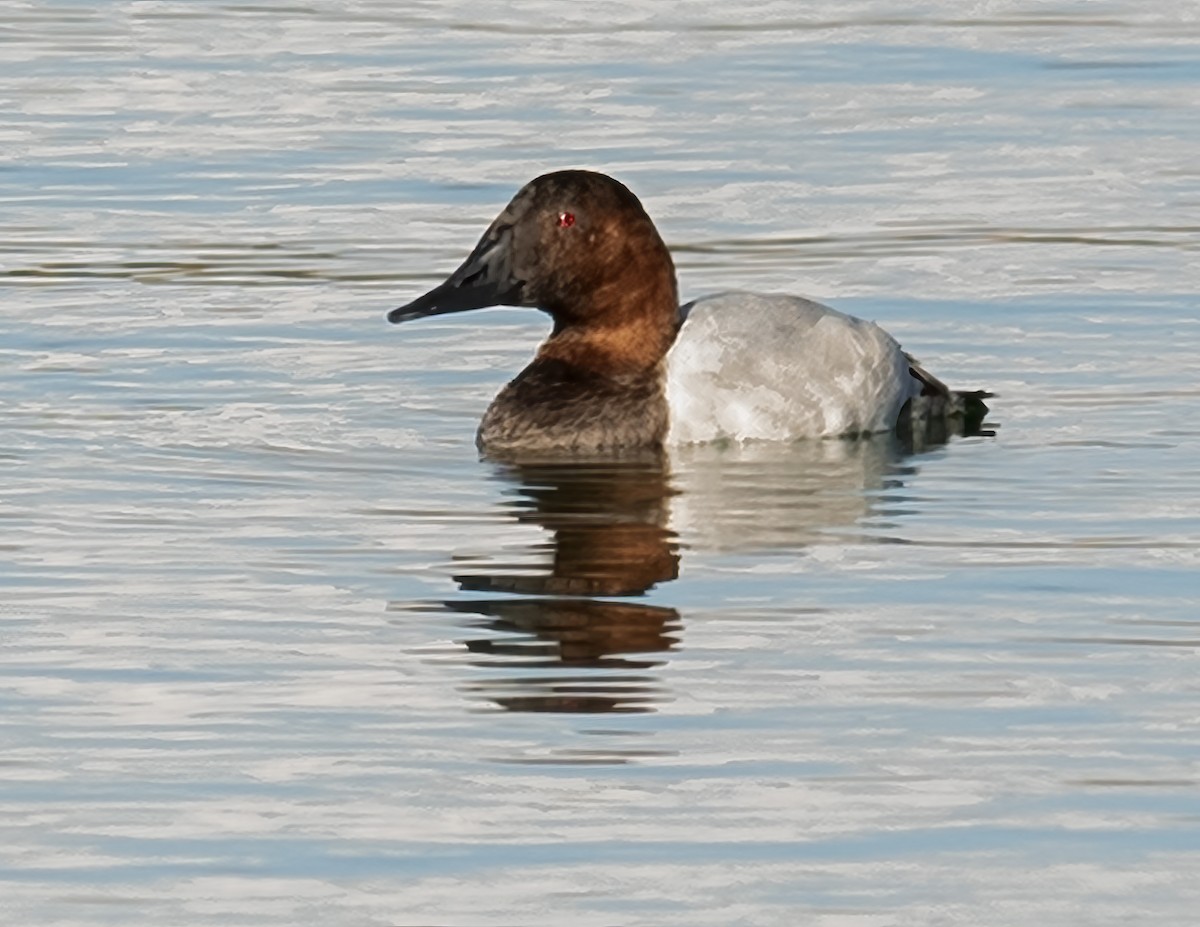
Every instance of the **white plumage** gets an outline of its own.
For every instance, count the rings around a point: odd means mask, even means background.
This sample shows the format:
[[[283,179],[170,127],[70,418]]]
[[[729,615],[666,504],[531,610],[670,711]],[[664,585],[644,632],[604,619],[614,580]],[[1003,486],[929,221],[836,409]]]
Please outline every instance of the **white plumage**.
[[[793,296],[730,292],[699,299],[683,309],[685,320],[666,359],[666,392],[670,423],[667,444],[684,444],[717,440],[786,440],[885,431],[894,427],[903,404],[920,393],[921,383],[910,374],[910,362],[896,341],[877,325],[836,311],[819,303]]]

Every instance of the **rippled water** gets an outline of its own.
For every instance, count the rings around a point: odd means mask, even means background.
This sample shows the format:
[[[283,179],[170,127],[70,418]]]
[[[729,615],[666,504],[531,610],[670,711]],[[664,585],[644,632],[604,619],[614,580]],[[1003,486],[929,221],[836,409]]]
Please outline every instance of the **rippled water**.
[[[1030,924],[1192,924],[1200,904],[1200,329],[1198,265],[1200,19],[1191,3],[790,4],[550,4],[0,3],[0,430],[0,908],[18,924]],[[390,328],[382,315],[451,270],[514,190],[537,172],[567,165],[610,170],[638,191],[676,254],[686,296],[737,286],[803,293],[880,322],[948,383],[994,390],[994,434],[914,449],[892,440],[685,448],[660,461],[497,464],[477,459],[472,433],[485,405],[546,332],[540,317],[508,309]]]

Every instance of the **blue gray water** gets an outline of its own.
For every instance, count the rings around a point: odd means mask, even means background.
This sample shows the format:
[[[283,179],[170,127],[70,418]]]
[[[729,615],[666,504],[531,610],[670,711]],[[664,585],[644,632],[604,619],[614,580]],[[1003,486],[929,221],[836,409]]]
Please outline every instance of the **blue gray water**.
[[[609,925],[1192,925],[1200,905],[1200,219],[1200,17],[1188,2],[703,4],[50,2],[0,2],[0,834],[0,910],[6,923],[50,925]],[[382,317],[455,266],[499,207],[530,176],[566,165],[609,170],[638,191],[677,256],[685,296],[738,287],[801,293],[881,323],[948,383],[993,389],[995,433],[910,452],[887,440],[683,449],[667,465],[505,466],[478,460],[472,434],[485,405],[547,331],[537,314],[503,309],[391,328]]]

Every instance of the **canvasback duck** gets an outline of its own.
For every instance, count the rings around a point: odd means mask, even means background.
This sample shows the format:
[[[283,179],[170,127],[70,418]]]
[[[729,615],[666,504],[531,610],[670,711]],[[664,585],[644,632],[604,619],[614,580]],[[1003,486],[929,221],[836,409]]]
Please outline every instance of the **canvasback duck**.
[[[551,315],[554,328],[530,364],[497,395],[481,420],[476,443],[485,452],[597,451],[648,448],[725,439],[789,439],[844,436],[903,428],[913,416],[983,416],[985,393],[955,393],[925,371],[880,327],[800,297],[730,292],[679,306],[675,272],[670,253],[635,194],[608,175],[582,170],[565,170],[542,175],[525,185],[491,224],[463,264],[443,283],[387,316],[393,323],[496,305],[535,307]]]

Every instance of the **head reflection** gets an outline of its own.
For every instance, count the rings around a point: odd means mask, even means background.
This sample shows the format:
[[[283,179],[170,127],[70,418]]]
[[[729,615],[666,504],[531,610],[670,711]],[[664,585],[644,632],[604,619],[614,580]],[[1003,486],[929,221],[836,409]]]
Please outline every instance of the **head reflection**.
[[[481,616],[468,626],[480,634],[465,641],[471,661],[491,674],[470,687],[472,692],[503,708],[516,711],[596,713],[651,711],[664,694],[652,671],[665,661],[652,655],[664,654],[676,645],[681,622],[674,609],[598,597],[635,596],[678,576],[679,554],[675,535],[666,527],[671,490],[664,458],[656,454],[627,459],[588,461],[508,461],[496,464],[498,477],[511,484],[512,514],[519,521],[538,525],[550,533],[549,564],[508,566],[501,563],[454,577],[464,591],[514,593],[523,597],[446,601],[446,609]]]
[[[649,712],[664,696],[651,671],[666,661],[653,655],[668,652],[677,642],[680,615],[673,609],[633,603],[581,599],[514,599],[446,603],[456,611],[474,613],[482,618],[469,626],[482,634],[465,642],[475,666],[504,674],[492,675],[470,686],[468,690],[507,710],[520,711],[591,713]]]

